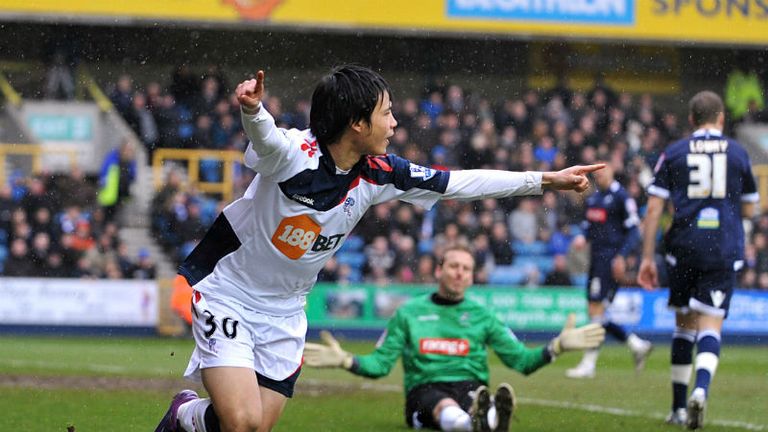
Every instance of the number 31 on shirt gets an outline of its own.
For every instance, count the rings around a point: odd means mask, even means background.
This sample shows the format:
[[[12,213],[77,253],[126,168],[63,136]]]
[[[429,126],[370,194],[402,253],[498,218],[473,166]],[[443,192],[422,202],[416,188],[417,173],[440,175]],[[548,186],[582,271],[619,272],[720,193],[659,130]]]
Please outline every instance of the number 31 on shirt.
[[[689,183],[687,191],[688,198],[695,199],[708,198],[710,197],[718,199],[725,198],[726,194],[727,162],[727,154],[721,153],[711,155],[704,154],[687,154],[687,166],[692,169],[689,172]]]

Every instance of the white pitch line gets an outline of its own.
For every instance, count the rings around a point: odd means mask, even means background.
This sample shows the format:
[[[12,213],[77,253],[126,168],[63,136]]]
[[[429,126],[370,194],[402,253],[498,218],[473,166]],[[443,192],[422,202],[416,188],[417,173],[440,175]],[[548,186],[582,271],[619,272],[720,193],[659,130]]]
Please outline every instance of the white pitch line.
[[[582,404],[560,401],[522,397],[518,399],[523,403],[528,403],[532,405],[570,409],[628,417],[642,417],[657,420],[664,420],[667,416],[660,414],[649,414],[620,408],[608,407],[592,404]],[[761,431],[768,430],[765,425],[760,425],[739,421],[712,419],[705,422],[712,425],[744,429],[754,431]]]
[[[638,417],[661,421],[665,419],[667,415],[661,414],[652,414],[620,408],[610,407],[593,404],[584,404],[553,400],[519,397],[520,402],[526,404],[549,407],[569,409],[627,417]],[[706,421],[707,424],[753,431],[764,431],[768,430],[768,426],[749,423],[740,421],[712,419]],[[403,392],[402,387],[397,385],[371,382],[362,382],[357,387],[363,390],[371,390],[383,392]],[[302,379],[298,382],[312,386],[340,387],[339,383],[313,379]],[[345,385],[345,387],[355,387],[352,385]]]

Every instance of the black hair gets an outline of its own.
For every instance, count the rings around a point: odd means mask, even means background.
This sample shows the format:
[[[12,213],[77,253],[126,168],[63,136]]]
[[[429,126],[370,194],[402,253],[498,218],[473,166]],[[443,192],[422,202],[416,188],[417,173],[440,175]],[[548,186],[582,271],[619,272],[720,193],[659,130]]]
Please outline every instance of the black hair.
[[[390,86],[380,74],[366,67],[355,65],[344,65],[335,68],[327,75],[322,78],[314,90],[311,103],[310,120],[310,129],[321,145],[329,145],[338,141],[348,126],[362,120],[370,123],[372,113],[383,96],[385,92],[391,95]]]
[[[694,96],[690,101],[689,105],[689,109],[694,127],[698,127],[707,123],[712,123],[716,122],[719,114],[724,112],[724,105],[722,99],[715,93],[711,91],[701,91]]]

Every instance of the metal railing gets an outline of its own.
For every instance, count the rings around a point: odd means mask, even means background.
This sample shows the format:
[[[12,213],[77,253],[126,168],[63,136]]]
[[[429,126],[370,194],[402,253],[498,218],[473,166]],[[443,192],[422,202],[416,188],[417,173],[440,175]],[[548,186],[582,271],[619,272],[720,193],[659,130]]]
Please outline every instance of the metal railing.
[[[6,169],[8,160],[8,156],[27,156],[31,157],[32,174],[35,174],[43,171],[43,157],[49,155],[62,155],[67,157],[69,161],[69,165],[71,169],[78,166],[78,154],[76,150],[68,147],[64,147],[48,145],[43,146],[35,144],[18,144],[0,143],[0,184],[6,183],[7,179]]]
[[[235,150],[171,149],[158,149],[153,154],[153,160],[152,165],[154,186],[157,191],[163,186],[163,171],[166,161],[186,161],[188,180],[201,192],[221,194],[223,200],[231,202],[233,191],[234,162],[242,163],[243,153]],[[223,163],[222,181],[218,182],[201,181],[200,176],[200,160],[215,160]]]

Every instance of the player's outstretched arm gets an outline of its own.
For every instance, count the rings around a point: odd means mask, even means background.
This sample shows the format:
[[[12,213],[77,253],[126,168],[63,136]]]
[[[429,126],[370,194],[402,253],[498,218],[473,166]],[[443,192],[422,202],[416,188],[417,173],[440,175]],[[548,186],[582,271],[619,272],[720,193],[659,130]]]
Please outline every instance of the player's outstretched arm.
[[[567,318],[566,323],[560,334],[552,340],[551,345],[552,352],[557,355],[563,352],[590,349],[598,347],[604,341],[605,335],[605,330],[602,325],[595,323],[576,328],[575,325],[575,314],[569,314]]]
[[[573,190],[580,193],[585,191],[589,188],[590,184],[587,174],[604,168],[606,165],[603,163],[583,166],[580,165],[574,166],[555,172],[544,172],[542,175],[542,187],[557,190]]]
[[[337,340],[327,331],[321,331],[320,336],[323,344],[309,343],[305,343],[304,356],[304,362],[307,366],[321,368],[343,368],[348,370],[352,367],[353,361],[353,355],[343,350]]]
[[[259,112],[264,94],[264,83],[265,75],[263,70],[259,70],[256,75],[256,79],[251,79],[241,82],[236,88],[235,93],[239,103],[243,112],[250,115],[254,115]]]

